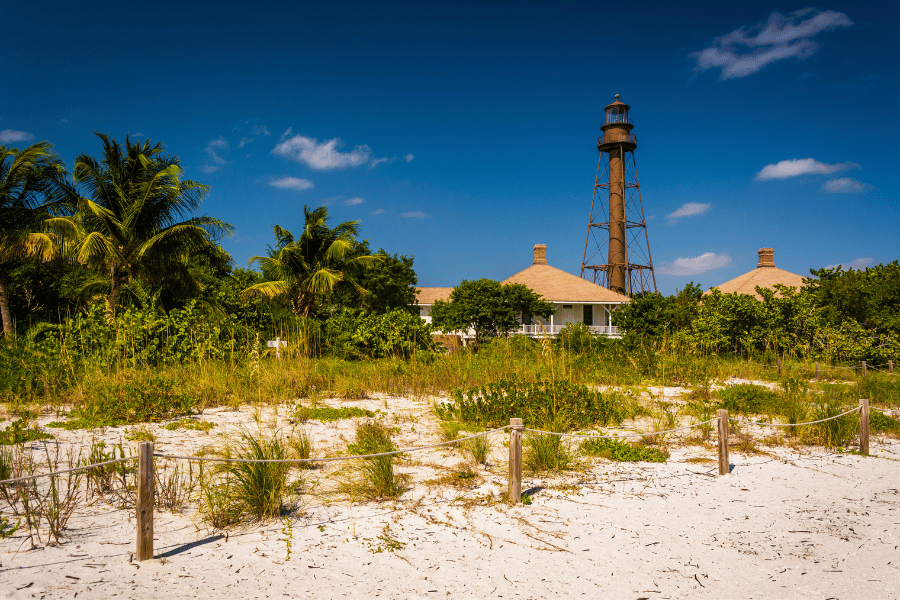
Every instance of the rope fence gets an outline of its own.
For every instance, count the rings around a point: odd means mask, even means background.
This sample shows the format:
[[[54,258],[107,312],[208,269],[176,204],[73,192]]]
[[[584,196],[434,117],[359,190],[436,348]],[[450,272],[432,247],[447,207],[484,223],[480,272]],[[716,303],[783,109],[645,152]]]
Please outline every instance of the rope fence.
[[[861,361],[861,364],[852,366],[832,365],[820,365],[819,361],[814,362],[815,378],[819,379],[820,367],[826,371],[831,370],[831,371],[843,369],[848,370],[852,372],[861,371],[863,377],[865,377],[869,368],[888,373],[892,376],[894,375],[894,360],[888,360],[887,362],[876,365],[870,365],[865,361]],[[780,358],[776,364],[759,362],[753,362],[752,359],[748,359],[748,364],[766,367],[776,368],[780,376],[782,373],[782,361]],[[884,370],[880,367],[887,367],[887,371]],[[810,369],[807,365],[805,368]]]
[[[573,438],[598,439],[618,439],[634,437],[651,437],[693,429],[717,423],[719,476],[730,473],[729,448],[729,420],[764,427],[795,427],[819,424],[859,412],[859,450],[861,454],[869,455],[869,401],[861,398],[859,406],[828,418],[796,424],[763,423],[741,418],[729,418],[729,410],[719,409],[715,418],[683,427],[644,433],[609,435],[553,432],[524,427],[522,418],[511,418],[509,425],[449,441],[429,445],[371,454],[301,459],[250,459],[169,455],[153,452],[153,442],[139,442],[137,455],[46,473],[35,474],[0,481],[0,487],[44,477],[52,477],[137,460],[137,469],[135,491],[135,509],[137,538],[135,558],[140,561],[153,559],[154,473],[153,458],[202,462],[239,463],[315,463],[350,460],[365,460],[444,447],[509,430],[508,499],[511,504],[518,504],[522,499],[523,432]],[[886,409],[872,408],[887,413]]]

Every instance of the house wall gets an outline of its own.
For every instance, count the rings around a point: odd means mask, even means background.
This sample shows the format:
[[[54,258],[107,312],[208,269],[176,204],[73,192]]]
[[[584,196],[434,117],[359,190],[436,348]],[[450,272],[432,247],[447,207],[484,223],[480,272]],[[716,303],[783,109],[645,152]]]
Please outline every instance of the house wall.
[[[573,303],[569,304],[553,303],[557,307],[557,311],[552,320],[553,324],[563,326],[568,323],[584,323],[584,310],[585,304]],[[609,312],[614,305],[594,304],[590,304],[593,308],[592,321],[589,325],[604,326],[610,325]],[[534,324],[541,323],[546,326],[550,324],[551,320],[534,317],[532,320]]]

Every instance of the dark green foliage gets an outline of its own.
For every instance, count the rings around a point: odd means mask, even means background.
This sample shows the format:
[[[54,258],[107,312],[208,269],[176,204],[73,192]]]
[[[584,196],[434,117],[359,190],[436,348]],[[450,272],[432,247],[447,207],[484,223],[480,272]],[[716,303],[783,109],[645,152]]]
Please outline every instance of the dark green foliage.
[[[421,351],[428,352],[435,350],[435,343],[431,334],[431,326],[424,322],[420,317],[402,309],[395,309],[383,314],[362,314],[352,311],[344,311],[326,321],[326,337],[331,353],[342,358],[378,358],[393,357],[408,358]]]
[[[49,439],[53,439],[54,436],[42,431],[35,427],[29,427],[30,420],[26,419],[17,419],[9,424],[5,429],[0,430],[0,445],[15,445],[37,440]]]
[[[882,333],[891,332],[900,334],[900,265],[896,260],[888,264],[882,264],[862,270],[836,268],[815,270],[810,273],[818,279],[810,279],[808,285],[808,293],[814,297],[818,305],[822,307],[825,321],[837,328],[850,318],[865,328]]]
[[[615,395],[605,395],[600,392],[562,380],[550,382],[546,381],[528,382],[516,380],[503,380],[498,383],[473,388],[466,391],[456,389],[452,394],[452,401],[437,406],[438,415],[443,419],[494,427],[508,424],[511,417],[520,417],[526,420],[525,425],[531,427],[544,422],[564,421],[571,427],[584,427],[595,424],[606,425],[621,423],[627,415],[624,407]]]
[[[417,277],[413,269],[414,258],[395,254],[391,255],[382,248],[374,256],[378,258],[378,264],[370,270],[350,261],[345,270],[346,275],[357,282],[366,292],[361,295],[348,293],[346,289],[335,293],[329,301],[334,310],[340,310],[344,307],[357,307],[368,313],[382,314],[397,309],[418,312],[414,310]],[[368,240],[356,243],[348,258],[372,255]]]
[[[638,338],[648,337],[660,338],[675,331],[689,328],[699,312],[699,302],[702,297],[702,288],[692,282],[674,296],[664,296],[658,293],[646,293],[635,295],[629,303],[618,308],[614,315],[615,324],[626,331],[627,335]]]
[[[505,334],[518,325],[520,317],[527,321],[536,316],[548,318],[556,309],[522,284],[504,284],[490,279],[480,279],[472,281],[465,280],[452,291],[449,302],[437,301],[432,308],[431,314],[435,328],[444,331],[466,331],[474,328],[478,340]]]
[[[740,384],[727,387],[717,392],[722,401],[721,406],[730,412],[740,414],[760,414],[770,412],[777,403],[779,398],[776,393],[765,387],[752,384]]]
[[[900,435],[900,420],[892,418],[877,410],[870,410],[869,422],[871,430],[875,432],[888,433],[896,435]]]
[[[584,441],[581,445],[581,451],[588,455],[601,457],[610,460],[624,462],[665,462],[667,457],[664,453],[655,448],[642,447],[633,445],[623,440],[593,438]]]

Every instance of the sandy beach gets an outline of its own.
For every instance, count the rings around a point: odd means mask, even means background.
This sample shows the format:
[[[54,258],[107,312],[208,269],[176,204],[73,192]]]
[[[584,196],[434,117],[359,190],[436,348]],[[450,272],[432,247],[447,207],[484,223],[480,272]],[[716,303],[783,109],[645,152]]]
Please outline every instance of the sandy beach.
[[[494,449],[487,467],[473,467],[478,477],[468,486],[441,485],[435,477],[466,462],[462,452],[446,448],[405,455],[399,469],[412,475],[412,489],[394,503],[352,503],[331,494],[310,494],[290,519],[224,532],[209,531],[193,514],[156,513],[154,561],[134,562],[135,529],[133,512],[98,502],[80,508],[70,521],[64,544],[29,550],[20,536],[0,542],[0,598],[168,598],[507,598],[611,597],[616,598],[894,598],[900,596],[900,442],[891,438],[872,437],[872,457],[826,451],[820,448],[764,447],[761,454],[745,455],[732,449],[732,473],[717,477],[714,451],[704,446],[674,444],[668,463],[615,463],[598,459],[579,471],[553,476],[525,476],[523,484],[532,504],[511,507],[502,501],[506,481],[502,432],[491,442]],[[395,441],[400,448],[438,441],[437,423],[430,414],[431,399],[377,398],[352,403],[384,412],[399,428]],[[201,418],[220,424],[209,434],[153,426],[159,452],[193,452],[254,421],[252,408],[206,411]],[[352,436],[352,420],[306,424],[320,453],[343,447]],[[53,430],[62,443],[83,444],[85,432]],[[255,416],[273,427],[283,427],[284,410]],[[124,427],[104,430],[104,439],[121,439]],[[307,472],[311,478],[332,476],[324,469]]]

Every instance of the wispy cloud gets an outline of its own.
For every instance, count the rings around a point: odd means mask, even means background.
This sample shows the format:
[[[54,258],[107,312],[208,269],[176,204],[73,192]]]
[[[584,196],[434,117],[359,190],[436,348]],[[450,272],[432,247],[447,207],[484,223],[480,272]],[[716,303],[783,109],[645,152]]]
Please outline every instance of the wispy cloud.
[[[10,129],[5,129],[0,132],[0,143],[14,143],[26,141],[31,141],[35,139],[34,135],[27,132]]]
[[[682,276],[695,275],[709,271],[725,267],[731,264],[732,260],[730,256],[726,254],[717,254],[709,252],[693,258],[677,258],[672,264],[664,264],[656,269],[658,273],[666,275]]]
[[[423,219],[427,216],[424,212],[420,211],[413,211],[411,212],[407,212],[401,213],[401,217],[408,218]]]
[[[696,62],[695,70],[700,73],[710,69],[721,69],[721,79],[736,78],[754,74],[775,61],[793,58],[801,60],[809,57],[817,51],[819,45],[812,39],[819,33],[853,25],[852,20],[844,13],[833,11],[821,12],[811,7],[786,15],[774,11],[765,23],[741,27],[725,35],[715,38],[711,46],[690,55]]]
[[[845,265],[837,264],[827,265],[825,269],[833,269],[841,267],[846,270],[852,269],[857,270],[863,270],[873,265],[875,262],[874,258],[858,258]]]
[[[688,202],[672,213],[666,216],[668,220],[672,223],[676,222],[679,218],[704,214],[706,212],[710,209],[711,205],[707,203]]]
[[[756,175],[755,179],[759,180],[784,179],[809,174],[831,174],[850,169],[862,168],[858,164],[851,162],[832,164],[823,163],[812,158],[796,159],[784,160],[774,164],[767,165],[760,171]]]
[[[207,164],[201,167],[201,169],[204,173],[209,174],[214,173],[219,170],[220,170],[221,166],[215,166]]]
[[[390,160],[389,158],[385,157],[383,158],[378,158],[372,159],[372,160],[369,165],[370,168],[374,168],[378,165],[385,162],[389,162]]]
[[[270,186],[283,189],[290,189],[298,191],[301,191],[313,188],[314,184],[309,180],[303,178],[289,177],[284,177],[269,182]]]
[[[355,206],[363,203],[363,199],[359,197],[354,197],[342,202],[346,206]]]
[[[365,145],[359,145],[349,152],[342,152],[338,149],[343,146],[342,140],[336,138],[319,143],[317,139],[297,135],[292,137],[288,137],[276,145],[272,153],[307,165],[312,169],[321,171],[360,166],[368,162],[371,154],[369,147]],[[290,135],[290,128],[282,137]]]
[[[825,182],[822,187],[822,190],[829,193],[837,193],[850,194],[865,192],[870,186],[867,184],[860,182],[848,177],[844,177]]]
[[[246,145],[255,141],[255,138],[242,137],[238,145],[239,149],[241,149]]]
[[[414,155],[411,153],[408,154],[404,156],[404,160],[408,163],[412,161],[414,159]]]
[[[378,209],[372,212],[373,215],[381,215],[385,213],[385,210],[381,208]]]
[[[254,125],[251,131],[252,135],[258,135],[271,136],[271,132],[267,128],[265,125]]]
[[[223,136],[219,136],[219,137],[209,142],[205,149],[210,161],[219,165],[224,165],[226,161],[223,157],[219,156],[218,152],[220,151],[229,149],[229,145]]]

